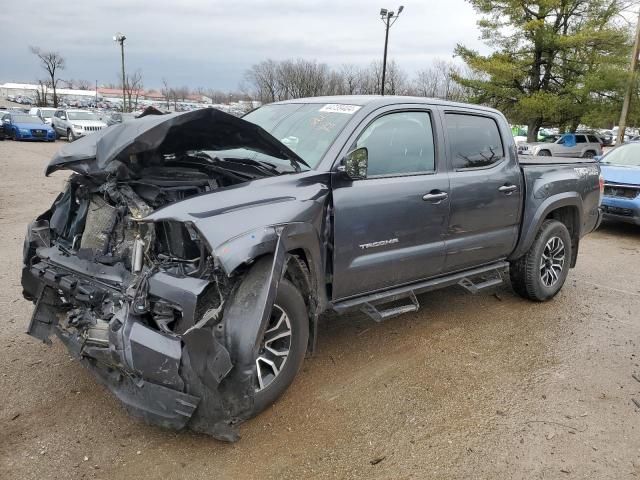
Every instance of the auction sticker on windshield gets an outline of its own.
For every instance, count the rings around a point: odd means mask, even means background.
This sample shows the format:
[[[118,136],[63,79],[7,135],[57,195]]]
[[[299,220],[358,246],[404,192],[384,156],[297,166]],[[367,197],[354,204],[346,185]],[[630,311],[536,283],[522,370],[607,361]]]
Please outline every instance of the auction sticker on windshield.
[[[358,111],[362,107],[355,105],[333,104],[327,104],[322,107],[319,111],[329,113],[342,113],[351,115]]]

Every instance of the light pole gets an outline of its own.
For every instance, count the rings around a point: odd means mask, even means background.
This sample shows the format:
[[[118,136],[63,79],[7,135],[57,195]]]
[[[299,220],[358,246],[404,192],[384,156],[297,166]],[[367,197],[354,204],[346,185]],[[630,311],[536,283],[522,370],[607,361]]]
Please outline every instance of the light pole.
[[[121,55],[122,77],[122,82],[123,104],[122,108],[123,114],[125,111],[126,102],[125,81],[125,74],[124,51],[124,41],[126,40],[126,36],[119,32],[114,35],[113,39],[116,43],[120,43],[121,49]]]
[[[389,30],[392,25],[396,22],[404,8],[403,5],[399,6],[397,14],[384,8],[380,9],[380,15],[382,20],[385,25],[385,39],[383,61],[382,80],[381,91],[381,95],[384,96],[386,75],[387,51]]]

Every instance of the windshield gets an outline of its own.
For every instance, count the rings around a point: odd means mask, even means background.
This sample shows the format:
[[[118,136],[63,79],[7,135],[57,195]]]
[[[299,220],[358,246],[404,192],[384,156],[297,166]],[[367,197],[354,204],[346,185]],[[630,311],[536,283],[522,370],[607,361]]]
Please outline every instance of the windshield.
[[[44,122],[38,117],[27,115],[12,115],[12,120],[14,123],[41,124]]]
[[[55,109],[42,109],[41,108],[40,113],[43,118],[50,118],[54,115],[55,111]]]
[[[98,120],[97,116],[94,114],[90,112],[76,112],[71,111],[67,112],[69,120]]]
[[[313,168],[318,164],[339,133],[360,107],[353,105],[331,104],[292,104],[266,105],[246,115],[244,119],[260,126],[292,150],[304,160]]]
[[[615,149],[602,158],[601,163],[624,166],[640,166],[640,143],[636,144],[628,144]]]

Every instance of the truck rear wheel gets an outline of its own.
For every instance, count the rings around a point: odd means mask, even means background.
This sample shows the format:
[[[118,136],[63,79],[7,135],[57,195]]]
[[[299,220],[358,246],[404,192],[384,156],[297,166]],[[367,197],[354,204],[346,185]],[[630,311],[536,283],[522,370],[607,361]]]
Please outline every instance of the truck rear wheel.
[[[564,224],[556,220],[546,220],[542,225],[532,245],[526,254],[511,263],[510,268],[510,277],[512,286],[515,292],[524,298],[540,302],[550,300],[560,291],[568,274],[571,256],[571,238],[568,230]]]

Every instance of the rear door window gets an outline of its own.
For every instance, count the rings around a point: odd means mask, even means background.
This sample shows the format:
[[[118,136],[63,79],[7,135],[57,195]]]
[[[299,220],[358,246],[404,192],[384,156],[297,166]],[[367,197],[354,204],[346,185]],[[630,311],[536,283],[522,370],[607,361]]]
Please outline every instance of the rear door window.
[[[576,135],[576,143],[587,143],[587,139],[586,139],[585,135]]]
[[[452,160],[452,166],[454,170],[485,167],[489,167],[501,161],[505,156],[501,138],[497,123],[493,118],[470,114],[446,113],[446,125]]]

